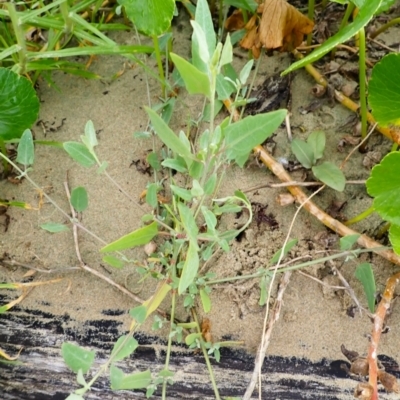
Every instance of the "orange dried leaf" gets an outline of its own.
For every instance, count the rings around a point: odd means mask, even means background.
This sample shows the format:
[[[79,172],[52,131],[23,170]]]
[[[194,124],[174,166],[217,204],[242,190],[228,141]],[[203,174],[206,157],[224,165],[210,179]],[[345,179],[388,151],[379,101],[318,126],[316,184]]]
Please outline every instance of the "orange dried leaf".
[[[282,48],[282,50],[292,50],[301,44],[305,34],[311,33],[314,23],[301,13],[294,7],[283,0],[266,0],[263,5],[264,6],[259,28],[259,39],[265,48],[269,49]]]
[[[236,9],[226,20],[225,25],[225,29],[230,32],[231,31],[239,30],[243,28],[244,28],[245,25],[242,12],[240,9]]]

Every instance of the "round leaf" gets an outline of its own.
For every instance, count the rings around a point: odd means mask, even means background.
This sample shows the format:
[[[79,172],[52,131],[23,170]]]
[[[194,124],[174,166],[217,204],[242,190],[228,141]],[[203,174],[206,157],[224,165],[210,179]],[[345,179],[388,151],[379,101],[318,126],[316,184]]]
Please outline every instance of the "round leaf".
[[[372,170],[370,178],[367,180],[366,184],[368,193],[374,198],[373,206],[383,219],[400,226],[400,215],[399,211],[400,207],[400,175],[398,171],[400,170],[400,153],[396,152],[393,152],[384,157],[380,164],[376,165]]]
[[[400,81],[398,78],[398,74],[400,70],[400,54],[390,54],[386,56],[378,63],[373,68],[368,90],[369,94],[369,103],[372,109],[372,113],[378,123],[383,124],[396,123],[400,123]]]
[[[30,81],[24,77],[18,75],[10,70],[0,67],[0,138],[4,140],[9,140],[21,137],[25,129],[30,128],[37,118],[39,110],[39,101]]]
[[[118,0],[118,3],[124,6],[128,17],[136,26],[139,31],[148,36],[152,36],[153,35],[158,36],[167,31],[171,24],[175,6],[174,0]]]

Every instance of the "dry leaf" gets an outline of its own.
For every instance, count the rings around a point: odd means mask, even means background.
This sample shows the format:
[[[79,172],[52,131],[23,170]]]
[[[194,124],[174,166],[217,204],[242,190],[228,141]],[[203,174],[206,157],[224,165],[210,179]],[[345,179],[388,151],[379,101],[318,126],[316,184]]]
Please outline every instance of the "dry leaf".
[[[305,34],[311,33],[314,23],[301,13],[294,7],[283,0],[266,0],[263,5],[263,13],[260,23],[259,32],[260,42],[268,49],[273,49],[282,47],[283,50],[292,50],[301,44]]]
[[[225,25],[225,29],[230,32],[233,31],[242,29],[245,25],[242,12],[240,9],[236,9],[226,20]]]
[[[257,8],[257,13],[263,13],[260,20],[256,13],[245,26],[247,33],[240,43],[241,46],[247,49],[251,49],[255,58],[258,58],[262,46],[268,49],[274,49],[279,48],[283,50],[291,51],[302,43],[305,34],[311,33],[314,23],[301,13],[294,7],[283,0],[267,0]]]

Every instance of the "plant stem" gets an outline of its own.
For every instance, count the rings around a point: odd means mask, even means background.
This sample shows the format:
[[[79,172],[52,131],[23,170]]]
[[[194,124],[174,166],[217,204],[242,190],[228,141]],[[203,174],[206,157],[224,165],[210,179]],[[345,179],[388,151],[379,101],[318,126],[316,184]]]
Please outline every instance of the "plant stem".
[[[361,135],[364,140],[367,134],[367,112],[366,85],[366,69],[365,56],[366,50],[365,31],[362,27],[359,32],[359,83],[360,101],[361,123]],[[364,148],[366,144],[364,142],[362,148]]]
[[[62,3],[61,2],[60,7],[61,13],[64,20],[65,25],[64,28],[64,32],[67,37],[72,33],[73,23],[69,15],[69,9],[68,2],[66,1]]]
[[[369,208],[358,215],[352,218],[344,223],[347,227],[348,226],[353,224],[359,222],[367,217],[372,214],[375,210],[373,206],[369,207]]]
[[[387,23],[383,25],[378,29],[376,31],[369,35],[372,39],[376,38],[378,35],[382,33],[389,28],[394,25],[400,23],[400,17],[393,19]]]
[[[349,19],[352,14],[355,7],[355,5],[351,2],[349,2],[346,9],[345,14],[341,22],[339,29],[339,31],[343,29],[347,24]],[[337,48],[333,49],[331,54],[331,58],[333,58],[335,57],[336,49]]]
[[[162,92],[162,98],[165,98],[166,94],[166,90],[165,79],[164,71],[162,63],[160,50],[158,38],[156,35],[152,35],[153,42],[154,46],[155,54],[157,62],[159,72],[159,76],[162,83],[161,82]]]
[[[204,358],[206,362],[207,367],[209,371],[211,381],[214,392],[215,398],[217,400],[221,400],[216,382],[210,361],[207,351],[207,350],[204,345],[204,341],[201,337],[200,341],[203,354]],[[197,325],[197,329],[198,333],[202,333],[201,332],[200,326],[196,314],[193,308],[192,311],[192,315]]]
[[[314,20],[315,4],[315,0],[308,0],[308,18],[313,21]],[[310,46],[312,42],[312,32],[310,32],[307,36],[307,46]]]
[[[19,48],[18,52],[19,56],[18,70],[17,72],[22,75],[26,73],[26,64],[27,60],[26,53],[26,47],[25,36],[20,24],[20,22],[14,4],[9,2],[7,3],[7,7],[17,41]]]

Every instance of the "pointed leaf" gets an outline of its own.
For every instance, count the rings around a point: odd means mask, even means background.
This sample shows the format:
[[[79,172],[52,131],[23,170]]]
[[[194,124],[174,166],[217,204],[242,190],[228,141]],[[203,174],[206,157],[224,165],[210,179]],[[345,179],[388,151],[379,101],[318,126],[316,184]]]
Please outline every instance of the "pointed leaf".
[[[73,372],[77,373],[81,369],[84,374],[88,372],[92,365],[94,361],[95,356],[95,352],[84,349],[78,346],[71,343],[65,342],[62,345],[62,356],[64,360],[67,365]]]
[[[325,145],[326,141],[325,133],[321,131],[316,131],[311,133],[307,139],[307,142],[311,147],[313,151],[315,160],[322,158],[325,149]]]
[[[375,307],[375,299],[376,287],[372,267],[370,263],[365,262],[357,266],[355,273],[355,276],[359,279],[363,286],[367,298],[368,306],[371,312],[374,313]]]
[[[88,206],[88,197],[86,189],[83,187],[77,187],[72,190],[71,195],[71,203],[74,208],[77,212],[81,212],[85,210]]]
[[[118,361],[130,356],[136,349],[138,346],[138,341],[131,337],[128,338],[128,340],[126,335],[120,337],[114,345],[111,354],[112,358],[113,356],[113,361]],[[123,342],[125,342],[123,346],[121,346]]]
[[[40,225],[41,228],[49,232],[54,233],[62,232],[64,231],[68,231],[69,229],[66,225],[58,223],[54,223],[50,222],[49,223],[45,223]]]
[[[311,145],[302,140],[298,139],[293,139],[291,146],[292,151],[296,157],[299,162],[306,168],[311,168],[315,162],[315,158],[313,149]]]
[[[367,25],[377,11],[381,4],[381,0],[367,0],[359,11],[354,21],[342,29],[336,34],[327,40],[319,47],[310,54],[299,61],[294,63],[281,74],[285,75],[308,64],[313,63],[332,50],[338,45],[345,42],[355,35],[360,29]]]
[[[152,240],[158,233],[158,226],[156,221],[146,226],[138,229],[103,247],[99,252],[105,252],[118,251],[146,244]]]
[[[351,234],[353,235],[348,235],[341,238],[339,242],[340,242],[340,249],[343,251],[350,250],[357,241],[358,239],[361,235],[359,234]]]
[[[211,96],[210,82],[209,81],[208,75],[201,71],[193,65],[181,57],[173,53],[170,53],[171,58],[178,70],[185,84],[186,90],[191,94],[202,94],[208,98]]]
[[[34,160],[34,147],[32,134],[30,130],[26,129],[23,134],[18,145],[17,156],[16,161],[21,164],[27,166],[33,164]]]
[[[198,248],[196,244],[197,242],[198,228],[194,217],[191,209],[187,206],[182,203],[178,203],[178,208],[181,221],[186,233],[191,241],[196,246],[194,247]]]
[[[178,291],[179,295],[183,294],[186,290],[193,282],[197,274],[199,265],[199,260],[198,251],[196,243],[190,242],[186,256],[186,259],[183,267],[181,276],[179,282]]]
[[[64,142],[63,146],[66,152],[76,161],[81,165],[87,168],[91,167],[96,163],[95,159],[88,149],[84,144],[78,142],[74,142]]]

